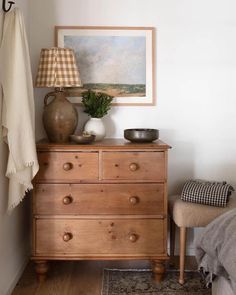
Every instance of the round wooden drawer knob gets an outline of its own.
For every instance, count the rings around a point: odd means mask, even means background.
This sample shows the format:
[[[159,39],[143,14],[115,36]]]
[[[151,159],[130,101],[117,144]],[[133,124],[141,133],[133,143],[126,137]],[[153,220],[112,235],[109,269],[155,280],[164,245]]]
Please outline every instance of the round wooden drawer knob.
[[[130,170],[133,171],[137,171],[139,167],[137,163],[131,163],[129,166]]]
[[[135,205],[139,203],[139,197],[135,196],[133,196],[129,198],[129,200],[130,204]]]
[[[73,202],[73,198],[70,196],[65,196],[63,199],[63,203],[64,205],[68,205],[72,203]]]
[[[130,234],[129,238],[130,242],[134,243],[135,242],[138,240],[138,235],[136,234]]]
[[[72,169],[73,168],[73,164],[69,162],[68,163],[64,163],[63,165],[63,169],[66,171],[68,171]]]
[[[70,241],[73,237],[72,233],[65,233],[63,236],[63,240],[66,242]]]

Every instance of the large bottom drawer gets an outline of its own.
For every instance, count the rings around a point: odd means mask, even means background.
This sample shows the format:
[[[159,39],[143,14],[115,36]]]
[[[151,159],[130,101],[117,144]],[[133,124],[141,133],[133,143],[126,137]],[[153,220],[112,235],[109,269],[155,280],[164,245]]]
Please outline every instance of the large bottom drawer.
[[[104,255],[109,254],[118,255],[122,254],[127,255],[138,255],[142,256],[149,255],[156,255],[163,254],[165,250],[164,239],[164,220],[160,219],[101,219],[97,220],[89,219],[37,219],[35,226],[36,255],[58,255],[63,254],[63,256],[78,255],[86,256],[93,255]]]

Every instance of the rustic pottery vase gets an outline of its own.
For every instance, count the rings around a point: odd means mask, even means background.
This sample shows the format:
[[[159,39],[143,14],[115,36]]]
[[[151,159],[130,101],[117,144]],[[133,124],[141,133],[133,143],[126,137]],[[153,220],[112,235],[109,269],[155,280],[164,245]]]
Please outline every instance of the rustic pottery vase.
[[[78,115],[77,111],[71,102],[67,100],[63,91],[58,91],[49,93],[45,96],[44,103],[43,124],[48,137],[51,142],[60,143],[64,143],[69,141],[69,136],[74,133],[77,125],[78,119]],[[52,96],[54,99],[48,104],[48,98]]]
[[[84,131],[91,133],[95,135],[96,135],[95,141],[100,141],[105,137],[106,133],[104,124],[102,120],[102,118],[90,118],[86,123],[84,127]]]

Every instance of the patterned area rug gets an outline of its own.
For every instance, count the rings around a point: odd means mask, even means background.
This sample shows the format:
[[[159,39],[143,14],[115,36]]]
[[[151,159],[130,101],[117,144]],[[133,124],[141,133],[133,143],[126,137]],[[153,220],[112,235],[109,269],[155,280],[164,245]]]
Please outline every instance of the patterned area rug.
[[[183,286],[178,283],[178,277],[179,273],[176,271],[167,271],[164,279],[161,284],[157,284],[153,281],[152,276],[152,272],[149,270],[122,270],[104,269],[102,295],[168,295],[211,295],[211,290],[206,288],[202,279],[199,273],[195,272],[186,272],[185,276],[186,282]]]

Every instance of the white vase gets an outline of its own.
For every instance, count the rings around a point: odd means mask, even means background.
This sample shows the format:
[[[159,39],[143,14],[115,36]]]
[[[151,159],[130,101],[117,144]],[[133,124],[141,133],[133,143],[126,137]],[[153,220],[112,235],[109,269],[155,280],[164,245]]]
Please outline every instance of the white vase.
[[[101,118],[90,118],[86,123],[84,127],[84,131],[91,133],[95,135],[96,135],[95,141],[100,141],[105,137],[106,133],[104,124]]]

